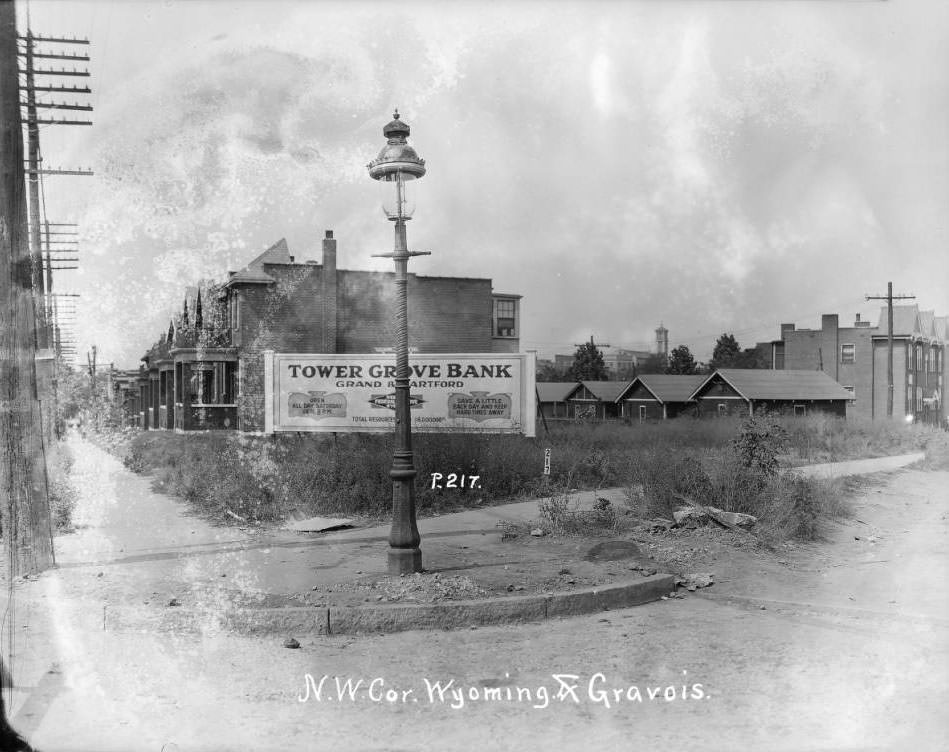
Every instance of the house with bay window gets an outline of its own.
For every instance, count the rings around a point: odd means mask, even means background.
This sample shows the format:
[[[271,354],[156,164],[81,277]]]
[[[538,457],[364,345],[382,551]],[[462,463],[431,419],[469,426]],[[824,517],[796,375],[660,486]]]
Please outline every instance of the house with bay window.
[[[395,341],[395,273],[338,269],[336,240],[329,229],[322,241],[322,259],[298,261],[282,239],[245,266],[218,283],[187,291],[183,308],[144,356],[139,381],[138,424],[147,429],[204,430],[217,429],[264,430],[264,352],[327,353],[391,352]],[[408,274],[409,351],[431,353],[506,353],[519,351],[521,295],[494,293],[491,279],[423,276]]]

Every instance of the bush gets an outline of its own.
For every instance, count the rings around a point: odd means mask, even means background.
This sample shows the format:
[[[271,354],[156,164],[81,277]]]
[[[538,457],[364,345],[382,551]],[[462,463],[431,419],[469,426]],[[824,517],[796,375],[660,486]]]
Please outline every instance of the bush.
[[[740,428],[738,437],[731,442],[742,465],[746,468],[766,476],[775,475],[779,466],[778,456],[786,450],[788,442],[788,433],[772,416],[753,416],[744,421]]]
[[[54,529],[59,532],[71,532],[73,528],[72,516],[75,508],[77,492],[73,484],[71,475],[74,464],[74,458],[66,443],[58,442],[51,445],[47,450],[47,480],[51,519]]]
[[[772,486],[781,452],[822,461],[833,454],[837,459],[918,450],[929,440],[934,457],[941,451],[931,429],[884,423],[853,422],[813,416],[807,418],[699,419],[682,417],[656,424],[552,424],[550,434],[532,438],[515,435],[418,433],[413,438],[417,474],[416,495],[419,515],[522,497],[551,496],[551,489],[573,490],[635,485],[630,499],[638,514],[668,517],[682,504],[680,496],[728,509],[787,521],[773,504],[786,497],[784,490]],[[310,514],[388,516],[391,504],[390,468],[393,442],[392,434],[286,434],[256,436],[226,432],[193,433],[141,432],[123,446],[125,464],[136,472],[153,472],[155,488],[185,498],[214,518],[233,523],[233,515],[254,521],[283,519],[294,509]],[[449,474],[479,477],[480,488],[432,488],[432,473],[441,473],[443,486]],[[542,476],[545,448],[551,449],[551,475]],[[800,517],[807,518],[799,501]]]

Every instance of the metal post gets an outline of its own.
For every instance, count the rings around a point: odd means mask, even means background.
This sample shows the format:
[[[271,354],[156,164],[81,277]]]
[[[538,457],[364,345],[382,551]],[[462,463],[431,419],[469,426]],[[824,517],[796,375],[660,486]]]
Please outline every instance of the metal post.
[[[411,441],[410,390],[408,351],[407,289],[407,266],[410,255],[407,248],[405,220],[400,217],[395,222],[395,246],[393,256],[396,274],[396,324],[395,437],[396,441],[390,473],[393,483],[393,520],[389,538],[388,569],[391,576],[421,571],[420,535],[417,527],[415,503],[415,470]],[[403,198],[399,189],[399,202]]]

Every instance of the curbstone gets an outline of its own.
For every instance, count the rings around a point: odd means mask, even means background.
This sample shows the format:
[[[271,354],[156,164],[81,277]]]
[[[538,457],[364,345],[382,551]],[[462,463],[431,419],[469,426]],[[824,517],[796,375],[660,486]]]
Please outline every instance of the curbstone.
[[[354,634],[360,632],[391,632],[415,629],[448,629],[468,626],[543,620],[546,614],[546,598],[542,596],[515,597],[430,604],[394,605],[358,607],[330,607],[329,624],[331,634]]]
[[[149,631],[214,632],[226,630],[247,635],[258,635],[278,633],[314,636],[367,633],[387,633],[418,629],[449,629],[473,626],[543,621],[552,618],[581,615],[611,609],[620,609],[657,600],[676,588],[673,575],[657,574],[634,581],[577,591],[429,604],[393,604],[350,607],[319,607],[247,608],[222,611],[169,608],[160,611],[127,607],[110,607],[101,625],[108,631],[139,630]]]

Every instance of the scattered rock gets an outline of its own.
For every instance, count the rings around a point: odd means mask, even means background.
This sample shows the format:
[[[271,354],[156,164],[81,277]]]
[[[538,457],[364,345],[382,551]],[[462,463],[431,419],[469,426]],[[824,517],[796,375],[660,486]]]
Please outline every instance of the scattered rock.
[[[673,513],[676,527],[697,527],[707,523],[709,519],[708,514],[703,510],[690,507],[677,509]]]
[[[289,637],[283,641],[283,647],[291,649],[296,649],[300,648],[300,644],[295,638]]]
[[[631,565],[628,570],[639,572],[643,576],[654,576],[658,571],[654,568],[643,565],[638,564],[636,565]]]
[[[587,561],[614,561],[642,556],[640,549],[636,544],[629,541],[621,540],[614,540],[600,543],[591,548],[584,557]]]
[[[707,510],[719,521],[740,528],[749,528],[754,526],[757,522],[757,518],[749,514],[733,512],[727,512],[710,506]]]
[[[766,610],[766,606],[764,605],[762,605],[758,608],[761,610]]]
[[[535,528],[530,531],[530,535],[534,537],[543,537],[545,534],[544,530],[540,528]]]
[[[567,575],[571,574],[570,570],[568,568],[564,567],[563,569],[562,567],[558,573],[560,575]]]
[[[99,577],[103,577],[104,573],[100,571],[96,576]]]
[[[700,588],[710,587],[713,583],[713,573],[691,573],[676,578],[676,584],[684,587],[690,592]]]
[[[171,607],[176,607],[181,605],[180,601],[176,598],[172,598],[168,603],[167,605]]]

